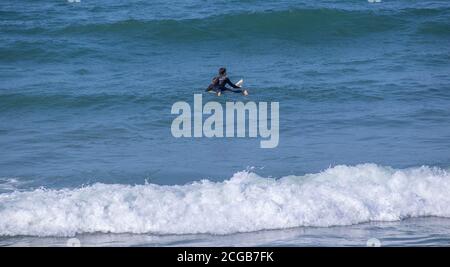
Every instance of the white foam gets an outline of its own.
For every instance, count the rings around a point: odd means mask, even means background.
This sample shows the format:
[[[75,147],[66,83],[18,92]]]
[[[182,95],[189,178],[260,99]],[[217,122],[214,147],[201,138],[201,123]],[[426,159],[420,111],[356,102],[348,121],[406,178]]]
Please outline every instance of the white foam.
[[[5,177],[0,177],[0,193],[3,193],[18,190],[20,185],[24,184],[24,183],[15,178]]]
[[[116,233],[147,233],[170,234],[203,233],[225,234],[230,233],[304,226],[320,226],[347,225],[371,221],[393,221],[409,217],[430,216],[450,217],[450,174],[442,169],[426,167],[397,170],[372,164],[364,164],[355,166],[337,166],[316,174],[310,174],[303,176],[289,176],[278,179],[263,178],[254,173],[244,172],[237,173],[230,179],[223,182],[213,182],[206,180],[186,185],[162,186],[151,184],[133,186],[98,184],[78,189],[50,190],[39,189],[34,191],[6,193],[0,194],[0,235],[69,236],[79,233],[105,232]]]

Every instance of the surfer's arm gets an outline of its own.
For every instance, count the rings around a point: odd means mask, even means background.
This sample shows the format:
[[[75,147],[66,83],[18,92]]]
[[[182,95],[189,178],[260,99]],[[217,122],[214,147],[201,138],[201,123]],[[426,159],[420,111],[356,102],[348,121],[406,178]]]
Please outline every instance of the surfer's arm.
[[[240,87],[234,84],[227,78],[226,81],[227,84],[234,88],[240,88]]]

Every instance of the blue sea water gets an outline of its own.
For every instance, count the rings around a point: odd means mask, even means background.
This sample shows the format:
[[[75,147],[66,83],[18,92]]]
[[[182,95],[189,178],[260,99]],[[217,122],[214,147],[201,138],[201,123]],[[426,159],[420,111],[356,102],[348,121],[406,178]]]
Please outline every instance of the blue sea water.
[[[414,220],[412,224],[422,242],[415,243],[407,238],[396,240],[395,245],[448,245],[450,232],[446,218],[450,215],[450,1],[385,0],[379,3],[357,0],[260,1],[256,0],[206,1],[194,0],[144,1],[80,0],[19,1],[3,0],[0,6],[0,245],[31,244],[39,235],[39,245],[53,245],[51,239],[86,235],[104,245],[113,244],[125,234],[133,234],[124,245],[172,245],[171,235],[189,235],[178,242],[189,245],[190,238],[213,234],[214,245],[361,245],[357,228],[378,221],[389,230],[375,232],[380,239],[402,232],[412,221],[400,221],[412,217],[434,217]],[[278,101],[280,105],[280,145],[273,149],[260,149],[258,138],[173,138],[170,129],[172,121],[171,106],[178,101],[193,102],[193,94],[202,93],[220,66],[226,66],[232,82],[243,78],[251,95],[227,94],[218,99],[212,94],[203,94],[204,101]],[[342,233],[339,227],[348,228],[358,242],[343,243],[328,237]],[[284,238],[291,238],[288,244],[276,239],[278,232],[268,239],[251,239],[261,231],[282,231]],[[169,235],[163,241],[149,242],[148,235]],[[302,239],[303,230],[318,239]]]

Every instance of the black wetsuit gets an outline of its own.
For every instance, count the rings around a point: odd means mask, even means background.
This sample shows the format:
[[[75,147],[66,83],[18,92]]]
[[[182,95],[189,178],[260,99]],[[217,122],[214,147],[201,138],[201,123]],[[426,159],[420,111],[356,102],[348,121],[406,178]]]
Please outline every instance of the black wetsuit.
[[[231,91],[237,93],[241,93],[244,91],[240,90],[234,90],[226,87],[227,84],[232,87],[235,88],[239,88],[241,87],[237,86],[230,81],[228,77],[224,76],[218,76],[214,78],[213,81],[208,87],[206,91],[210,91],[213,90],[216,92]]]

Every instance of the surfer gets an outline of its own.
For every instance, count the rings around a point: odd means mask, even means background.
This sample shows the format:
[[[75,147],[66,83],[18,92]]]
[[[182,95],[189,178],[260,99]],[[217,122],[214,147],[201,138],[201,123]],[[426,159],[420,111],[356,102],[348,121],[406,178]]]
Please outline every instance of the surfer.
[[[243,90],[238,88],[242,88],[241,87],[231,82],[229,78],[227,76],[226,68],[222,67],[221,67],[218,72],[218,76],[214,77],[211,84],[210,84],[206,90],[207,92],[211,91],[215,91],[217,95],[218,96],[219,96],[225,91],[230,91],[236,93],[241,93],[245,95],[249,95],[248,94],[247,90]],[[226,87],[227,84],[233,88],[235,88],[233,89]],[[233,90],[237,89],[239,90]]]

